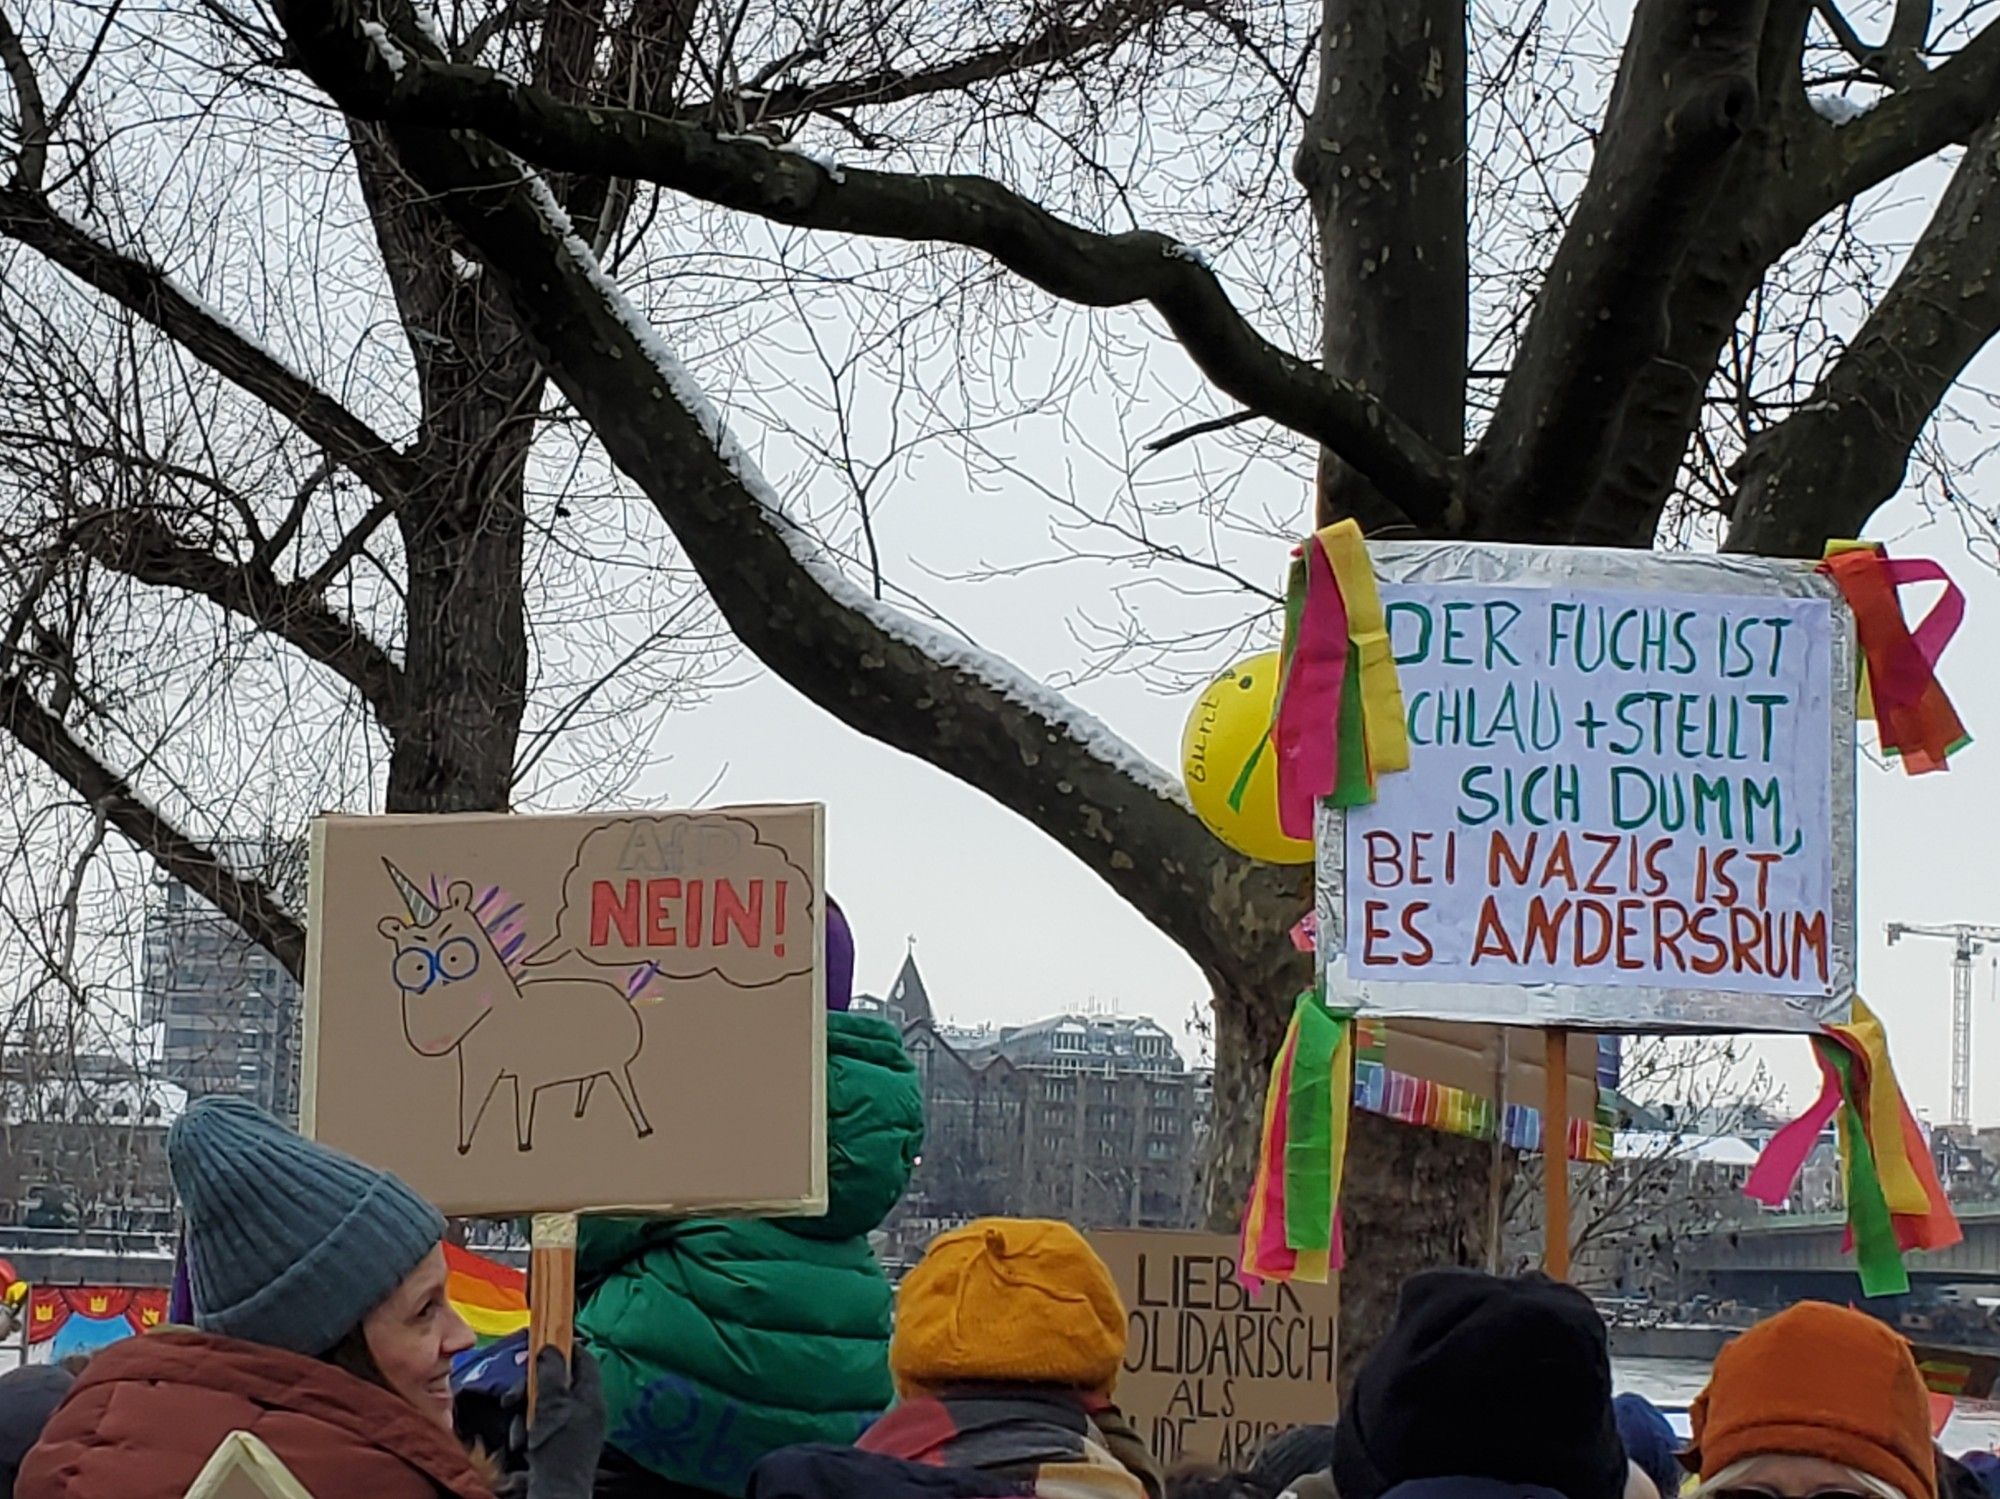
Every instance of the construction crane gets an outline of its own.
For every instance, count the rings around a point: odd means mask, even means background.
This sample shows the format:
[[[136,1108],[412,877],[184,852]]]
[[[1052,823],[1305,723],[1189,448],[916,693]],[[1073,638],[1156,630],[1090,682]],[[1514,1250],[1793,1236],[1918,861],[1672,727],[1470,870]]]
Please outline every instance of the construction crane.
[[[1889,923],[1886,928],[1888,942],[1892,945],[1905,936],[1947,939],[1954,942],[1950,1116],[1953,1126],[1971,1126],[1971,1039],[1973,959],[1989,944],[2000,943],[2000,927],[1960,923],[1932,925]]]

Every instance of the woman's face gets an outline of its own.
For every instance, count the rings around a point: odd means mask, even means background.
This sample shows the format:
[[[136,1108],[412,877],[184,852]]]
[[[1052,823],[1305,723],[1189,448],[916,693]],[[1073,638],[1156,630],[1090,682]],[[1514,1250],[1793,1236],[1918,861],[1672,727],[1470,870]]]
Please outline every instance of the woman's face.
[[[1838,1464],[1814,1457],[1775,1454],[1757,1457],[1745,1463],[1724,1492],[1740,1495],[1746,1491],[1760,1499],[1812,1499],[1819,1495],[1853,1495],[1862,1492],[1852,1471]]]
[[[447,1266],[439,1245],[361,1323],[365,1344],[387,1386],[410,1404],[449,1430],[452,1423],[452,1399],[449,1379],[454,1356],[475,1344],[475,1335],[446,1297]]]

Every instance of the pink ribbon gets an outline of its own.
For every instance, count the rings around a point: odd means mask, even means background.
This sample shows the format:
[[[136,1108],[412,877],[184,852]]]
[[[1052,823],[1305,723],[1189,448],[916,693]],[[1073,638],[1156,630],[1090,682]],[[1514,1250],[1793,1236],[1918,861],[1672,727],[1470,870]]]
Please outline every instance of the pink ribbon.
[[[1962,624],[1966,608],[1964,595],[1938,562],[1928,559],[1884,559],[1883,570],[1894,587],[1912,583],[1938,582],[1944,585],[1944,593],[1910,636],[1929,665],[1935,668],[1945,648]]]
[[[1273,730],[1276,751],[1279,813],[1282,831],[1293,839],[1311,839],[1316,800],[1331,793],[1337,780],[1340,707],[1349,655],[1348,619],[1343,598],[1324,547],[1313,537],[1303,546],[1308,574],[1305,600]]]
[[[1783,1206],[1819,1137],[1840,1106],[1841,1098],[1837,1077],[1815,1049],[1823,1077],[1823,1090],[1808,1111],[1784,1127],[1772,1138],[1747,1179],[1743,1192],[1752,1199],[1772,1208]]]

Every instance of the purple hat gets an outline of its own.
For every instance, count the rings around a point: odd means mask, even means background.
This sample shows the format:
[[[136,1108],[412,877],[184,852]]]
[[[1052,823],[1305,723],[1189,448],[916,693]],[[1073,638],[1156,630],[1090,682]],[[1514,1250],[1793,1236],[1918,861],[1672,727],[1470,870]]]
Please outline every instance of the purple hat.
[[[852,1001],[855,954],[851,930],[841,908],[829,896],[827,900],[826,947],[826,1005],[830,1012],[847,1012]]]

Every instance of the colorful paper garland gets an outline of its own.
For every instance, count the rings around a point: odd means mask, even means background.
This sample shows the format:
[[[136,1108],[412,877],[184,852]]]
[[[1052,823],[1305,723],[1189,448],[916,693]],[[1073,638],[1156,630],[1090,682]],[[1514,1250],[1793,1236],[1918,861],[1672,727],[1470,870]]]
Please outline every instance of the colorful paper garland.
[[[1857,541],[1829,542],[1820,570],[1835,582],[1853,614],[1863,662],[1857,716],[1876,723],[1881,748],[1913,775],[1948,769],[1949,758],[1972,742],[1936,675],[1937,662],[1963,620],[1966,600],[1939,563],[1925,559],[1891,559],[1879,544]],[[1945,591],[1913,633],[1905,622],[1898,591],[1905,583],[1942,583]]]
[[[1848,1217],[1846,1248],[1854,1253],[1865,1297],[1905,1294],[1911,1286],[1903,1256],[1908,1251],[1941,1249],[1960,1242],[1963,1233],[1949,1206],[1921,1132],[1893,1073],[1884,1028],[1858,996],[1848,1024],[1828,1026],[1811,1039],[1824,1084],[1815,1104],[1771,1139],[1746,1183],[1745,1194],[1768,1207],[1782,1207],[1827,1123],[1835,1123]]]
[[[1288,573],[1280,686],[1268,745],[1276,752],[1280,827],[1289,838],[1311,839],[1316,806],[1322,799],[1344,808],[1372,803],[1378,775],[1409,769],[1409,752],[1404,707],[1384,610],[1362,533],[1354,521],[1346,520],[1320,530],[1298,547]],[[1242,768],[1228,800],[1238,810],[1267,744],[1261,740]]]
[[[1328,1010],[1316,989],[1299,995],[1268,1086],[1258,1160],[1241,1229],[1239,1280],[1254,1293],[1266,1280],[1324,1283],[1345,1261],[1338,1205],[1354,1094],[1355,1020]]]

